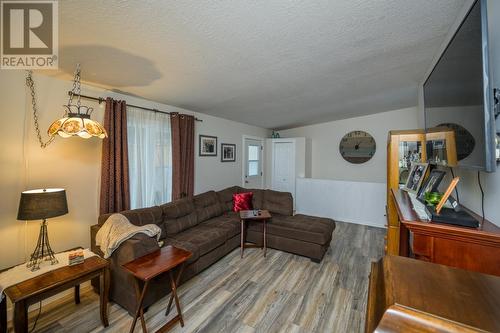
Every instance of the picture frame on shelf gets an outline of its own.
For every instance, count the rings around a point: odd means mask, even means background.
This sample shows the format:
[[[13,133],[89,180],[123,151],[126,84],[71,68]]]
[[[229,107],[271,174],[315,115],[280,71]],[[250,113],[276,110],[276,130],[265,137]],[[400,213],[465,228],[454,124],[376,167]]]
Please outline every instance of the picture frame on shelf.
[[[419,191],[426,176],[429,168],[429,163],[412,163],[410,171],[407,181],[403,189],[411,193],[415,194],[419,193]]]
[[[419,192],[418,193],[418,198],[422,203],[425,199],[425,193],[430,192],[437,192],[439,186],[443,179],[446,174],[446,172],[444,171],[435,169],[431,171],[429,175],[424,181]]]
[[[205,157],[206,156],[217,156],[217,137],[213,136],[203,135],[199,135],[199,156]]]
[[[236,160],[236,146],[235,144],[221,143],[221,162],[235,162]]]

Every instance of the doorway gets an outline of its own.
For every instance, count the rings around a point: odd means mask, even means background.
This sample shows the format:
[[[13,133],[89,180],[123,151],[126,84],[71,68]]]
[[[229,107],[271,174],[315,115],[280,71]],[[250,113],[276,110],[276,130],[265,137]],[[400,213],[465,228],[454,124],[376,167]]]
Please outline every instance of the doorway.
[[[288,192],[295,194],[295,141],[274,141],[272,144],[272,189],[277,191]]]
[[[260,138],[251,137],[243,136],[243,145],[244,149],[243,156],[243,182],[242,186],[245,188],[252,188],[261,189],[264,187],[263,162],[263,155],[264,139]]]

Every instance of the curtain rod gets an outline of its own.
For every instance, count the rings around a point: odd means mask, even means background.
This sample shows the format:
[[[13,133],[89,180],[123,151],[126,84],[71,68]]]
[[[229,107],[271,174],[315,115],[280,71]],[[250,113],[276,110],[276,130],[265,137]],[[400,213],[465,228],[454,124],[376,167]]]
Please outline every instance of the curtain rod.
[[[91,100],[98,101],[99,104],[106,101],[106,99],[101,97],[94,97],[80,94],[80,95],[72,93],[71,91],[68,91],[68,95],[79,96],[83,98]],[[169,115],[173,113],[165,111],[161,111],[157,109],[144,107],[130,104],[126,104],[128,106],[144,110],[149,111],[166,114],[167,114]],[[203,120],[195,117],[195,121],[203,122]]]

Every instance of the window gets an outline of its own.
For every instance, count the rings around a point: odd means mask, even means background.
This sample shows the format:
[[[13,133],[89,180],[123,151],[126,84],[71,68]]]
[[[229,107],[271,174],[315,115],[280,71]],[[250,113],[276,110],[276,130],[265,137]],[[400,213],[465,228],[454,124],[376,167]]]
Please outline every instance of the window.
[[[172,173],[171,138],[170,117],[166,114],[159,113],[138,109],[128,106],[127,111],[128,150],[129,160],[130,193],[131,205],[131,209],[147,207],[158,205],[171,201]]]
[[[257,176],[260,174],[259,167],[260,150],[260,146],[256,145],[249,145],[248,148],[248,176]]]

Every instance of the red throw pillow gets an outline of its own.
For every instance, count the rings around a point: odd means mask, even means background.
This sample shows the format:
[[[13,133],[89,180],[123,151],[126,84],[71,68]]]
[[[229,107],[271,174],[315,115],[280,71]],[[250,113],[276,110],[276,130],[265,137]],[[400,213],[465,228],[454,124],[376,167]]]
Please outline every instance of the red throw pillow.
[[[253,208],[252,202],[253,194],[252,192],[244,192],[246,193],[241,193],[233,194],[233,210],[234,212],[238,212],[242,210],[252,210]]]

